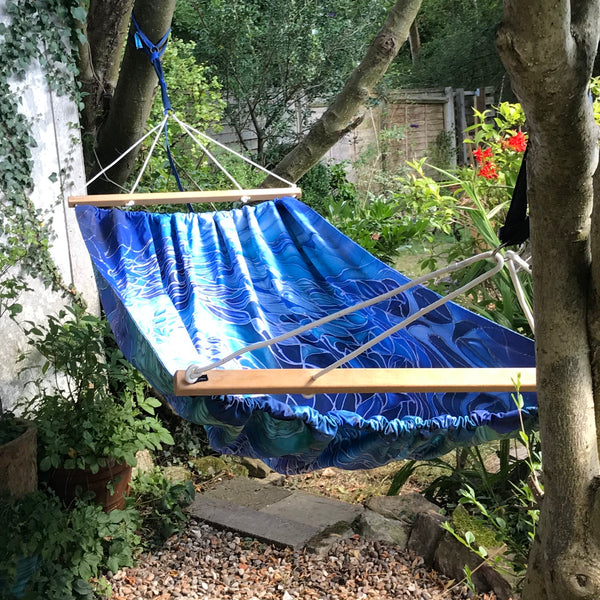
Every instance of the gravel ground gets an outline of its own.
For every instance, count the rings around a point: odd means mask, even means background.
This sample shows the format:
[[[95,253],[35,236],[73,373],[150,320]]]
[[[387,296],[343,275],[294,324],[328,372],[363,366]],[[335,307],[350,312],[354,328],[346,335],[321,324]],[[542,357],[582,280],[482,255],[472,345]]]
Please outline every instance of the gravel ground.
[[[400,550],[391,544],[366,540],[357,536],[338,542],[324,555],[273,547],[229,532],[217,530],[192,518],[184,533],[167,541],[164,547],[152,554],[142,556],[137,567],[124,569],[107,577],[113,589],[113,600],[151,599],[156,600],[196,599],[217,600],[365,600],[369,599],[456,600],[472,596],[463,585],[454,586],[447,579],[424,567],[422,559]],[[481,595],[481,600],[493,600],[493,596]]]

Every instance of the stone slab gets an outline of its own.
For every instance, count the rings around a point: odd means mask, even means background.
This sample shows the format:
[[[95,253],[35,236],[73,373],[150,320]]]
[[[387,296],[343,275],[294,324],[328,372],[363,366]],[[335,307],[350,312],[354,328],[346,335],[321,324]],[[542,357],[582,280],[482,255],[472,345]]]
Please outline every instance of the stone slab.
[[[408,537],[410,532],[410,526],[402,521],[395,519],[387,518],[375,512],[368,510],[362,514],[357,524],[357,533],[368,539],[390,542],[403,550],[406,549]]]
[[[292,495],[292,491],[279,486],[265,484],[259,481],[241,477],[236,478],[225,480],[220,483],[213,489],[204,492],[203,496],[228,502],[234,505],[242,506],[256,510],[259,510],[282,500]]]
[[[366,502],[366,507],[371,510],[387,518],[400,520],[409,523],[413,523],[417,515],[426,512],[440,513],[439,507],[426,499],[418,493],[408,493],[395,496],[385,496],[369,498]]]
[[[217,528],[233,530],[245,537],[252,537],[264,542],[280,546],[289,546],[295,549],[302,549],[308,541],[320,532],[317,528],[288,518],[255,510],[246,506],[241,506],[204,494],[199,494],[194,501],[187,509],[189,513]]]
[[[364,510],[363,506],[349,504],[344,502],[299,491],[295,491],[290,495],[259,510],[274,516],[284,517],[288,516],[297,521],[321,530],[341,522],[351,524]]]

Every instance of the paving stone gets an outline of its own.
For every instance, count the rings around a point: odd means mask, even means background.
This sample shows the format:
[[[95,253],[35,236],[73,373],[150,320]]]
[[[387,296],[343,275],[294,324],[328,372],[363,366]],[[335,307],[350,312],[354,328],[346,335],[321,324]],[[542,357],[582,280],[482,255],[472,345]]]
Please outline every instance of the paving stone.
[[[280,501],[294,493],[292,491],[278,486],[270,485],[266,485],[259,481],[246,478],[234,478],[221,481],[214,489],[206,491],[203,495],[211,498],[218,499],[238,505],[243,506],[257,510]]]
[[[199,494],[187,510],[193,515],[205,522],[219,529],[229,529],[237,532],[244,537],[252,537],[265,542],[279,546],[289,546],[295,549],[302,549],[310,539],[314,537],[320,532],[318,528],[290,519],[267,513],[261,512],[245,506],[236,505],[218,498],[210,497],[205,494]]]
[[[319,528],[325,528],[341,522],[351,524],[365,509],[359,505],[354,505],[337,500],[323,497],[295,490],[291,495],[260,509],[262,512],[283,517],[288,517],[311,526]]]

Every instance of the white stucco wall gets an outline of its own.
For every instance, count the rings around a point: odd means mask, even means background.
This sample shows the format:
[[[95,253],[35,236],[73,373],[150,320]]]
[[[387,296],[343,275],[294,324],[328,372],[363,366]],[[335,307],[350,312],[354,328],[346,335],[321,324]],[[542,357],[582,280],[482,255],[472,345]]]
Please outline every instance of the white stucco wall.
[[[15,82],[13,86],[22,100],[21,110],[32,122],[32,132],[38,146],[31,151],[34,161],[33,176],[35,187],[30,196],[37,207],[51,211],[53,229],[55,236],[52,242],[51,253],[65,283],[74,285],[87,301],[91,311],[98,312],[99,308],[97,294],[90,261],[76,222],[74,212],[67,204],[68,195],[83,192],[85,181],[82,153],[78,127],[78,113],[75,104],[66,97],[58,97],[51,91],[39,66],[34,64],[23,81]],[[20,328],[6,316],[0,317],[0,397],[5,407],[11,407],[22,393],[24,378],[19,376],[19,370],[23,366],[16,363],[18,357],[27,347],[26,340]],[[46,315],[58,312],[65,302],[61,295],[47,289],[38,281],[31,281],[32,292],[24,293],[19,300],[24,309],[18,319],[43,322]],[[60,177],[53,183],[50,178],[53,173],[60,174],[62,169],[67,169],[68,175],[64,181],[62,191]],[[0,0],[0,21],[5,22],[4,0]]]

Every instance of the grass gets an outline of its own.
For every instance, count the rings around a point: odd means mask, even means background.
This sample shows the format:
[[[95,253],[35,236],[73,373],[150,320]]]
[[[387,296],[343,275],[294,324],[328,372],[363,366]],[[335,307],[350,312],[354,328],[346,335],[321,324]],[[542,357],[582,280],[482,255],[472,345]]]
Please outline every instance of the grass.
[[[401,248],[394,264],[394,268],[412,279],[423,275],[427,272],[420,267],[420,262],[432,254],[438,256],[446,251],[452,244],[453,238],[444,235],[440,235],[435,237],[432,242],[419,241]],[[444,263],[441,260],[439,267]]]

